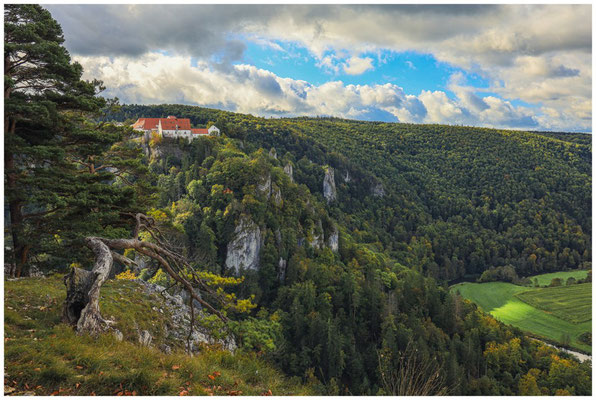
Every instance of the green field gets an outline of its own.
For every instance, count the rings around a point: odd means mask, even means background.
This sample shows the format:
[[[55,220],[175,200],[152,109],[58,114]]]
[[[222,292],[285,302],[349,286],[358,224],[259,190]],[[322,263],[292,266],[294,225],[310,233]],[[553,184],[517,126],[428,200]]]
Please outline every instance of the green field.
[[[573,277],[577,279],[583,279],[588,275],[588,270],[573,270],[571,271],[565,271],[545,274],[534,276],[529,277],[533,283],[536,278],[540,286],[549,285],[554,278],[558,278],[562,279],[564,285],[568,277]]]
[[[591,283],[586,283],[567,286],[540,288],[522,292],[517,294],[517,297],[524,302],[537,308],[567,321],[575,324],[592,320],[591,313],[592,286]]]
[[[513,325],[533,335],[555,342],[560,342],[567,333],[571,340],[570,345],[579,350],[591,354],[591,346],[578,341],[578,337],[583,333],[592,331],[591,316],[591,283],[582,285],[573,293],[569,292],[569,298],[565,299],[560,298],[560,302],[548,301],[552,293],[543,289],[524,287],[502,282],[492,282],[488,283],[463,283],[452,286],[451,291],[458,291],[463,297],[472,301],[485,311],[504,323]],[[553,311],[563,308],[570,302],[577,304],[581,302],[583,311],[573,318],[585,320],[580,323],[573,323],[556,316]],[[524,292],[528,292],[533,301],[538,301],[544,307],[549,307],[549,313],[521,300],[518,296]],[[587,312],[589,320],[584,319]],[[581,301],[574,297],[583,297]],[[585,302],[589,304],[586,309]]]

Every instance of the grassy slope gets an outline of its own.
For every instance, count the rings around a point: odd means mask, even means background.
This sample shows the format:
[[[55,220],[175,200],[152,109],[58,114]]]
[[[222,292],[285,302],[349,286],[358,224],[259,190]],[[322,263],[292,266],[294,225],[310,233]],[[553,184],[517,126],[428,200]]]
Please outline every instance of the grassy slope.
[[[571,345],[578,350],[591,353],[591,347],[577,340],[579,335],[587,331],[591,332],[591,320],[577,324],[571,323],[534,307],[522,301],[515,295],[532,289],[503,282],[491,282],[489,283],[465,283],[454,285],[451,290],[460,292],[463,297],[470,300],[502,322],[513,325],[534,335],[539,336],[551,341],[559,342],[567,332],[571,338]]]
[[[187,356],[178,348],[169,356],[152,347],[142,347],[136,343],[136,328],[150,330],[156,343],[163,342],[166,316],[152,309],[157,299],[146,294],[133,281],[109,281],[102,290],[101,307],[104,315],[113,317],[118,323],[117,327],[123,332],[125,339],[120,343],[110,334],[101,336],[97,339],[76,335],[70,327],[59,322],[65,293],[61,275],[44,279],[34,278],[5,282],[5,385],[16,389],[12,394],[30,394],[47,395],[57,391],[64,395],[112,395],[122,391],[135,392],[140,395],[176,395],[186,390],[190,395],[220,394],[225,395],[240,391],[245,395],[259,395],[271,390],[274,395],[314,395],[312,387],[287,378],[253,354],[233,354],[216,349],[208,349],[194,357]]]
[[[577,279],[585,279],[588,273],[588,270],[574,270],[572,271],[565,271],[543,274],[529,277],[534,283],[534,279],[537,279],[540,286],[549,285],[554,278],[558,278],[562,279],[563,283],[564,284],[568,278],[573,277]]]

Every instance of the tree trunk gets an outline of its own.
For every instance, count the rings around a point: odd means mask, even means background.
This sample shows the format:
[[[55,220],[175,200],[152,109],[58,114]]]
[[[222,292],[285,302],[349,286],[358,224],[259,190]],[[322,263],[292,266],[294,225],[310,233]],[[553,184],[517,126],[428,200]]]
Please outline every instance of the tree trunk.
[[[71,272],[65,277],[65,284],[67,288],[67,297],[64,304],[63,315],[63,321],[72,325],[75,325],[78,332],[96,335],[107,330],[112,321],[104,320],[100,313],[99,304],[100,290],[103,283],[107,280],[113,265],[113,258],[112,253],[108,246],[97,238],[91,237],[86,239],[88,248],[89,246],[95,254],[95,264],[91,272],[78,268],[73,268]]]
[[[86,333],[96,335],[109,329],[113,321],[104,320],[100,314],[99,305],[99,299],[101,286],[108,278],[112,269],[114,261],[131,266],[137,264],[133,261],[113,250],[122,250],[133,249],[138,253],[158,261],[165,272],[169,274],[172,279],[186,290],[190,298],[197,301],[200,305],[220,318],[224,322],[228,321],[227,317],[202,298],[198,290],[193,287],[192,283],[196,284],[206,292],[217,297],[217,293],[210,288],[199,276],[193,273],[187,274],[192,268],[182,256],[173,251],[167,241],[164,241],[158,228],[153,226],[153,219],[138,213],[135,217],[137,223],[134,232],[133,239],[111,239],[96,237],[86,237],[86,244],[95,253],[95,264],[91,271],[75,268],[65,277],[65,284],[67,288],[67,296],[64,303],[63,312],[63,321],[74,326],[79,334]],[[143,241],[138,239],[141,229],[147,230],[157,243]],[[219,295],[218,301],[224,302],[226,300]]]
[[[23,275],[27,275],[25,268],[27,261],[27,254],[23,240],[23,217],[22,212],[23,202],[19,199],[12,198],[9,200],[10,224],[13,248],[14,262],[16,266],[14,276],[19,277]],[[17,185],[17,181],[14,162],[14,157],[12,153],[6,151],[5,156],[6,190],[14,195]]]

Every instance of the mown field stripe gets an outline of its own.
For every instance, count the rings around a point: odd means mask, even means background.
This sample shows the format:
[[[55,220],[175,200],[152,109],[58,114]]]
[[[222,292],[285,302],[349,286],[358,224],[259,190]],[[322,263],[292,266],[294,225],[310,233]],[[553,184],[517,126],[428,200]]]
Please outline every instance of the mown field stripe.
[[[516,295],[533,289],[502,282],[493,282],[489,283],[464,283],[452,286],[451,291],[459,291],[463,297],[470,300],[502,322],[512,325],[532,334],[551,341],[560,342],[565,335],[569,335],[573,347],[581,351],[591,353],[591,347],[579,341],[578,337],[583,333],[592,331],[591,320],[576,324],[571,323],[539,309],[520,300]]]

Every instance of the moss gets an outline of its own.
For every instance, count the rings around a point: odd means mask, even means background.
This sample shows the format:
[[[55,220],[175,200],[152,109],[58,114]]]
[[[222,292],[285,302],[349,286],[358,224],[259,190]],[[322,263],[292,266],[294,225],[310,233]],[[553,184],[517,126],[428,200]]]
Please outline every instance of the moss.
[[[303,386],[297,379],[290,380],[253,353],[235,354],[207,347],[200,354],[190,357],[178,349],[168,356],[155,348],[166,341],[164,326],[170,322],[166,313],[159,312],[160,296],[147,294],[136,282],[120,280],[106,282],[101,293],[100,306],[104,317],[116,320],[116,327],[123,332],[124,339],[121,343],[111,334],[101,335],[97,338],[76,334],[72,328],[59,322],[66,290],[61,275],[44,279],[34,278],[5,282],[5,383],[17,389],[16,394],[33,392],[38,395],[48,395],[57,391],[62,395],[113,395],[127,392],[142,395],[176,395],[185,390],[191,395],[226,394],[260,395],[269,391],[281,395],[298,394],[303,395],[316,394],[312,386]],[[142,347],[137,342],[137,329],[151,332],[156,347]]]

